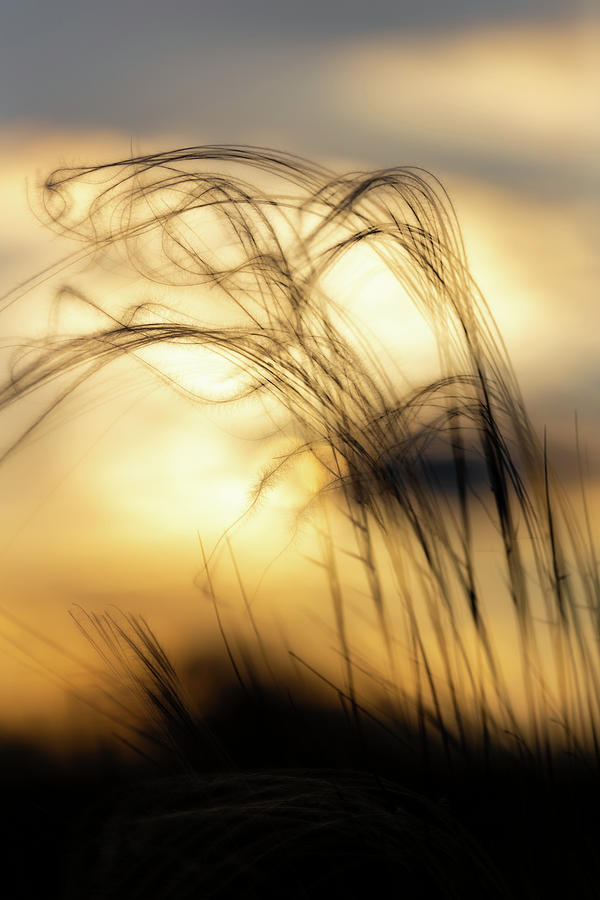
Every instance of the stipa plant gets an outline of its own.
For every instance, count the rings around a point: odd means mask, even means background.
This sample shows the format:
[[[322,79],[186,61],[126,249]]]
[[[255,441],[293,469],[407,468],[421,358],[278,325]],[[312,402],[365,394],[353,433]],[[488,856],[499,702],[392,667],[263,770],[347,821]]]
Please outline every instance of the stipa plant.
[[[400,884],[414,898],[511,897],[509,892],[487,857],[458,823],[430,802],[385,780],[376,783],[366,774],[330,770],[324,771],[216,775],[208,778],[162,780],[146,784],[143,792],[123,797],[104,823],[98,847],[92,845],[71,870],[68,897],[194,898],[211,897],[276,898],[283,892],[290,898],[341,896],[357,899],[367,892],[385,893]]]
[[[121,356],[134,356],[180,390],[190,391],[150,354],[159,347],[211,352],[239,373],[230,396],[196,396],[200,402],[223,402],[264,395],[271,417],[284,410],[286,432],[296,442],[284,460],[278,458],[260,481],[265,490],[286,463],[308,454],[321,470],[319,520],[346,681],[342,691],[357,712],[359,663],[348,624],[346,602],[338,571],[341,551],[357,559],[377,617],[388,660],[386,673],[374,675],[418,732],[424,753],[431,739],[441,738],[447,758],[516,744],[532,759],[551,758],[553,746],[584,756],[598,750],[600,586],[591,533],[571,516],[550,474],[547,449],[532,427],[498,329],[470,273],[454,209],[439,182],[422,170],[402,168],[338,176],[306,160],[278,152],[245,147],[207,146],[54,172],[43,187],[44,210],[55,227],[84,246],[76,258],[117,252],[148,282],[169,287],[170,303],[141,302],[121,313],[100,299],[79,297],[103,317],[89,332],[44,341],[16,358],[0,396],[4,408],[47,385],[57,384],[55,405],[99,369]],[[427,323],[438,347],[439,371],[433,381],[407,390],[387,371],[381,354],[328,288],[334,268],[359,246],[368,247],[403,289]],[[485,573],[476,549],[482,512],[492,525],[503,564],[493,605],[485,598]],[[507,679],[514,663],[499,651],[495,634],[498,609],[510,610],[523,686],[518,704]],[[332,505],[341,510],[351,530],[353,546],[340,549]]]

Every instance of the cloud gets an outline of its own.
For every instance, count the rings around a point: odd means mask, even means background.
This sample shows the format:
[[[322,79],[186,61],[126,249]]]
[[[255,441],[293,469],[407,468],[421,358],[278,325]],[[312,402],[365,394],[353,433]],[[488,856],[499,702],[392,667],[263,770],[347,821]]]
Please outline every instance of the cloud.
[[[400,152],[407,141],[436,147],[451,154],[512,161],[521,166],[525,162],[541,167],[552,163],[598,172],[597,153],[600,142],[600,121],[597,98],[600,94],[600,25],[583,24],[519,26],[478,30],[437,37],[426,36],[416,39],[396,35],[345,42],[330,54],[323,83],[332,113],[371,132],[373,144],[395,137]]]
[[[45,122],[51,127],[116,129],[133,136],[168,130],[187,135],[187,142],[224,141],[275,144],[311,155],[353,158],[376,164],[406,162],[482,175],[528,186],[586,190],[596,166],[600,129],[596,98],[600,90],[600,25],[582,16],[559,24],[538,18],[525,25],[514,8],[512,24],[481,25],[494,19],[494,4],[483,4],[480,17],[466,1],[458,12],[454,6],[452,31],[435,1],[415,20],[404,12],[388,16],[380,5],[365,17],[365,4],[326,4],[319,17],[314,8],[301,29],[291,13],[274,14],[270,0],[264,5],[266,23],[280,22],[280,31],[259,24],[248,7],[229,18],[215,8],[205,17],[188,4],[180,17],[163,11],[143,16],[129,3],[117,21],[108,14],[72,14],[63,26],[8,42],[0,59],[0,71],[10,88],[3,104],[4,122]],[[500,18],[506,23],[507,4]]]

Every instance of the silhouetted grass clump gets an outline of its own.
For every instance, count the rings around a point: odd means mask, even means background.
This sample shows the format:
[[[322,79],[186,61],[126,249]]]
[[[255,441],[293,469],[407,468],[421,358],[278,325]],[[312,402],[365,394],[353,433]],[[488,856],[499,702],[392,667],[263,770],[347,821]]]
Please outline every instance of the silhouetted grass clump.
[[[97,648],[124,672],[153,711],[155,727],[136,734],[175,754],[188,776],[131,796],[108,815],[73,896],[258,896],[357,895],[402,883],[412,896],[504,896],[507,889],[456,820],[480,828],[467,799],[455,818],[384,779],[412,775],[426,791],[432,780],[472,777],[471,784],[501,785],[504,776],[560,780],[564,760],[575,760],[577,772],[598,772],[600,584],[589,516],[573,517],[551,474],[548,449],[530,421],[500,336],[469,270],[453,206],[437,181],[423,170],[403,168],[339,175],[294,156],[257,148],[209,146],[54,172],[44,185],[44,207],[54,226],[83,244],[79,257],[119,253],[149,283],[168,285],[173,303],[142,302],[121,313],[106,300],[80,296],[101,318],[89,332],[45,340],[14,359],[10,377],[0,388],[1,408],[55,383],[56,397],[26,433],[94,373],[119,357],[132,356],[199,402],[231,402],[259,396],[295,446],[261,477],[258,495],[302,455],[311,457],[322,475],[313,503],[344,667],[344,684],[329,682],[359,750],[354,773],[295,769],[307,764],[265,740],[259,775],[242,774],[249,760],[235,764],[235,741],[215,739],[215,730],[191,712],[179,676],[144,621],[107,616],[79,620]],[[392,376],[381,354],[328,289],[335,267],[358,246],[367,246],[402,287],[431,328],[438,350],[439,372],[432,381],[407,389]],[[180,346],[226,360],[236,374],[233,392],[200,397],[172,376],[150,352]],[[356,653],[339,568],[343,555],[357,563],[379,625],[383,653],[378,667]],[[246,710],[261,711],[257,727],[284,740],[277,703],[256,703],[258,679],[252,680],[222,632]],[[492,604],[486,596],[477,532],[482,518],[491,525],[502,567]],[[513,619],[513,660],[500,650],[495,633],[498,613]],[[520,833],[518,806],[507,810],[496,797],[489,812]],[[389,734],[403,751],[381,753],[375,734]],[[343,546],[335,524],[343,519],[352,534],[352,547]],[[297,649],[293,658],[317,679],[326,680]],[[517,665],[523,683],[516,697],[507,676]],[[546,845],[555,853],[562,840],[542,829]],[[366,672],[382,701],[363,691]],[[259,631],[252,619],[258,649],[266,655]],[[206,767],[231,773],[205,778]]]

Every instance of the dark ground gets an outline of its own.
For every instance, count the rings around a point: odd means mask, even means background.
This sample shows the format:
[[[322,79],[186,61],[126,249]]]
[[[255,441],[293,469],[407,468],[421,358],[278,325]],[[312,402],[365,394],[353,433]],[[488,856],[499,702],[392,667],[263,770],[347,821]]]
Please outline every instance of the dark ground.
[[[8,898],[23,898],[284,897],[408,896],[578,898],[600,896],[600,795],[597,763],[568,756],[555,760],[551,771],[523,757],[491,752],[485,762],[454,751],[449,764],[440,747],[431,746],[429,759],[406,749],[401,739],[416,740],[406,732],[395,737],[362,716],[357,727],[349,710],[327,710],[262,691],[259,697],[233,688],[222,695],[199,734],[189,739],[185,763],[166,751],[156,754],[156,762],[106,748],[93,755],[72,755],[59,761],[39,749],[5,740],[0,748],[4,832],[2,869]]]

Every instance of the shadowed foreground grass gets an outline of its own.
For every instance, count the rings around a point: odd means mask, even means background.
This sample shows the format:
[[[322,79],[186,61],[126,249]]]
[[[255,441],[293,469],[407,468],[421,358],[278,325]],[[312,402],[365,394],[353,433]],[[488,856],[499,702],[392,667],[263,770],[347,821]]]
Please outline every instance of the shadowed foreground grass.
[[[441,749],[426,762],[406,749],[413,736],[398,723],[395,736],[365,718],[358,729],[343,709],[311,707],[265,689],[251,697],[233,680],[203,719],[184,759],[164,745],[163,734],[150,723],[145,726],[155,761],[111,751],[53,759],[36,750],[4,744],[2,751],[2,786],[4,821],[9,825],[4,842],[3,883],[15,883],[11,897],[112,898],[334,896],[355,897],[407,890],[411,897],[596,897],[600,869],[597,848],[600,837],[598,777],[593,767],[583,760],[566,756],[550,775],[541,773],[522,758],[498,754],[491,769],[465,761],[449,772]]]

